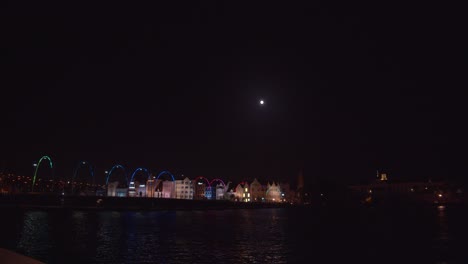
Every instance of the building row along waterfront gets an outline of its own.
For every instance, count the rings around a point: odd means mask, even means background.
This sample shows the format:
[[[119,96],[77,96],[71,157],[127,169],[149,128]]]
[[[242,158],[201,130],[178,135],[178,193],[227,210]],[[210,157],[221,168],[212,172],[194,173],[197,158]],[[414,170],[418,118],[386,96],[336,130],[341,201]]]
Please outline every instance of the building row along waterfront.
[[[251,182],[243,181],[235,186],[231,186],[231,182],[225,183],[220,180],[210,183],[207,181],[190,179],[187,177],[173,181],[167,180],[155,179],[151,179],[141,182],[131,182],[128,188],[116,182],[108,182],[106,196],[165,198],[194,200],[228,200],[242,202],[291,202],[295,200],[296,195],[296,191],[292,190],[288,183],[267,182],[267,184],[261,184],[256,178]]]
[[[160,198],[195,200],[226,200],[242,202],[300,202],[302,190],[302,182],[299,177],[297,189],[291,189],[289,183],[269,182],[262,184],[257,178],[252,181],[243,181],[235,185],[230,182],[226,183],[220,179],[215,179],[211,181],[203,177],[199,177],[192,179],[182,176],[182,178],[170,180],[159,179],[152,176],[148,177],[136,177],[132,181],[128,182],[122,177],[113,181],[109,181],[106,186],[87,182],[78,182],[63,180],[57,181],[46,179],[37,179],[35,192],[59,192],[67,195],[125,197],[137,197]],[[0,174],[0,191],[4,194],[20,193],[31,192],[31,177],[19,176],[12,174]]]

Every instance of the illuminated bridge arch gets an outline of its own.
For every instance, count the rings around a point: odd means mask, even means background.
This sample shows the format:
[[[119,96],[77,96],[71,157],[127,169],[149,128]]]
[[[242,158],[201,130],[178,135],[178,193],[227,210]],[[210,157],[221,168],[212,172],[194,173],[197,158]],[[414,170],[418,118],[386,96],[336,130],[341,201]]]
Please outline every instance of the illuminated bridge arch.
[[[156,178],[156,180],[160,178],[162,175],[167,174],[171,176],[173,182],[174,180],[175,182],[175,179],[173,175],[168,171],[164,171],[160,172]]]
[[[45,160],[45,159],[49,161],[49,165],[52,170],[53,168],[53,164],[51,158],[48,156],[42,156],[38,162],[36,166],[36,167],[33,178],[32,185],[32,191],[34,191],[34,188],[37,175],[38,170],[43,160]]]
[[[226,184],[220,179],[217,178],[213,179],[210,183],[211,186],[214,182],[218,182],[222,184],[224,189],[225,187],[226,189]]]
[[[120,165],[116,164],[118,165],[114,165],[108,173],[107,176],[106,181],[106,185],[108,185],[109,179],[112,173],[115,169],[121,169],[123,170],[127,186],[128,184],[128,180],[125,168],[124,166]]]
[[[90,175],[92,179],[92,182],[94,185],[95,181],[94,174],[94,170],[90,163],[85,161],[80,161],[77,165],[74,171],[74,173],[72,179],[72,191],[74,187],[74,183],[79,170],[80,169],[85,166],[88,168],[89,172]]]
[[[150,179],[150,175],[149,171],[145,168],[137,168],[133,173],[131,176],[130,183],[134,182],[134,178],[135,176],[138,171],[142,171],[146,173],[147,179],[148,180]]]
[[[221,183],[222,187],[225,193],[227,190],[226,191],[226,186],[225,184],[221,179],[215,178],[210,182],[210,186],[207,189],[210,194],[208,196],[209,199],[217,199],[217,188],[216,183]]]

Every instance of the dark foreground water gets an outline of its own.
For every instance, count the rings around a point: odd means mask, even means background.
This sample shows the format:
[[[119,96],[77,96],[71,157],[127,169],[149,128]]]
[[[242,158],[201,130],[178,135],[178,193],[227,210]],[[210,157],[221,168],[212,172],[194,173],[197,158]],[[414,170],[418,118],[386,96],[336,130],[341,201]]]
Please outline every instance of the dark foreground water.
[[[1,209],[0,246],[49,263],[468,263],[468,225],[467,208],[438,207],[410,208],[315,208],[261,209],[202,211],[129,212],[59,211],[29,211]]]

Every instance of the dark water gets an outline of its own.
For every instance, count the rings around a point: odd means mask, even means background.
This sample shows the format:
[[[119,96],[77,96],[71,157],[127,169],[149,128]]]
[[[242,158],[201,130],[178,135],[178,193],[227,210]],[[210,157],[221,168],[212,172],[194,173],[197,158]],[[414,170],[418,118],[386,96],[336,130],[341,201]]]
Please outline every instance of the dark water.
[[[468,218],[465,213],[466,208],[439,207],[401,208],[330,208],[308,209],[302,208],[242,210],[197,211],[139,212],[46,211],[2,210],[0,231],[0,247],[7,248],[49,263],[468,263]]]

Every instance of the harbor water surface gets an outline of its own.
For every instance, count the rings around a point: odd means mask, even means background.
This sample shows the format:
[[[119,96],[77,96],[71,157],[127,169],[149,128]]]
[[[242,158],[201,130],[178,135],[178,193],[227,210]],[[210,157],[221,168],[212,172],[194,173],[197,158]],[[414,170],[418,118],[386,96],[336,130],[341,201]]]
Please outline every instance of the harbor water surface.
[[[429,206],[425,207],[362,207],[346,208],[338,207],[290,208],[177,211],[118,211],[33,210],[3,209],[0,230],[0,246],[48,263],[340,263],[344,261],[352,263],[468,263],[468,255],[466,248],[468,235],[466,207]]]

